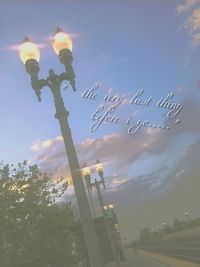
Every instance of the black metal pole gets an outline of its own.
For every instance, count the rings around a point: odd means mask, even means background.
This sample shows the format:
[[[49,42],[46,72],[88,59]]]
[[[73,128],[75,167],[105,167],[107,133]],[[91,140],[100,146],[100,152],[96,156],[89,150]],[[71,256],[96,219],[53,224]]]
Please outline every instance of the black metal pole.
[[[72,72],[72,67],[69,67],[71,63],[72,59],[71,52],[67,49],[65,53],[61,53],[60,57],[60,61],[64,64],[66,68],[66,72],[62,73],[58,76],[51,68],[49,71],[49,75],[47,79],[38,79],[39,67],[38,62],[34,59],[27,60],[25,64],[26,70],[31,76],[31,83],[39,102],[41,99],[41,89],[46,86],[49,87],[53,95],[56,111],[55,117],[59,121],[62,134],[68,159],[77,201],[81,221],[86,245],[90,264],[91,265],[87,267],[103,267],[103,264],[100,253],[97,235],[93,219],[91,213],[88,200],[86,193],[77,156],[68,122],[68,117],[69,113],[65,108],[63,100],[61,94],[61,85],[62,81],[66,80],[70,82],[74,91],[76,90],[75,85],[75,79],[74,72]]]
[[[114,238],[111,227],[110,223],[105,210],[104,205],[105,207],[102,195],[100,189],[100,183],[95,179],[94,185],[97,191],[98,197],[102,211],[104,217],[106,230],[110,244],[113,256],[113,257],[116,267],[121,267],[121,263],[117,251],[115,243]]]
[[[103,267],[102,259],[101,259],[99,247],[97,237],[96,231],[92,217],[90,209],[89,204],[85,190],[82,176],[77,156],[71,133],[68,122],[68,117],[69,113],[66,111],[63,100],[61,95],[59,83],[57,83],[56,74],[51,70],[48,80],[51,84],[51,90],[53,94],[56,111],[55,117],[57,118],[60,124],[62,134],[69,163],[69,165],[73,182],[77,200],[81,220],[86,244],[90,263],[90,267]]]

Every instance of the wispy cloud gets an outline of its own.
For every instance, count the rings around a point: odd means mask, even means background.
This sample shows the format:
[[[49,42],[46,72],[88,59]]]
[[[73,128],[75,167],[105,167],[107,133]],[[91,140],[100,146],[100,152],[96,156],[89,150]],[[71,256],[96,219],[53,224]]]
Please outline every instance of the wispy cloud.
[[[199,3],[200,3],[200,0],[185,0],[185,1],[177,6],[176,10],[178,14],[180,14],[184,13],[188,11],[194,6]]]
[[[200,10],[199,3],[200,5],[200,0],[185,0],[185,2],[184,3],[177,6],[176,10],[178,14],[179,15],[186,14],[186,18],[184,18],[183,27],[188,33],[191,37],[191,43],[194,48],[199,46],[200,44]]]
[[[192,46],[194,47],[198,47],[196,46],[200,45],[200,7],[198,8],[193,10],[192,14],[187,17],[184,24],[185,25],[185,29],[188,30],[192,38]]]
[[[54,146],[58,143],[63,140],[63,137],[62,136],[58,136],[54,139],[51,139],[42,141],[38,140],[31,146],[31,150],[33,150],[35,152],[40,151],[46,148],[48,148]]]
[[[191,32],[195,32],[200,30],[200,8],[198,8],[194,10],[193,11],[191,15],[187,17],[186,22],[186,26]]]

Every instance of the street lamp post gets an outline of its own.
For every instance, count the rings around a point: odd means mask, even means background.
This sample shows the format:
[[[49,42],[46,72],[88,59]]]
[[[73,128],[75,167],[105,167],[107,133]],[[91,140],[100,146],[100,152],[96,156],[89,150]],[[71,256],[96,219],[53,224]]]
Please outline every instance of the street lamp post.
[[[165,237],[165,235],[166,223],[164,222],[161,223],[162,227],[162,239],[166,238]]]
[[[190,214],[187,210],[184,214],[186,216],[187,220],[188,223],[190,220]]]
[[[86,183],[85,183],[88,195],[89,200],[89,204],[90,204],[93,217],[96,218],[96,213],[95,206],[93,201],[91,192],[89,183],[88,182],[87,180]],[[86,174],[87,170],[88,169],[89,169],[85,163],[82,170],[84,169]],[[90,170],[89,171],[90,173]]]
[[[97,192],[99,201],[102,212],[104,218],[106,230],[111,248],[113,257],[116,267],[121,267],[120,259],[119,258],[119,254],[118,256],[115,240],[112,231],[109,219],[106,211],[105,206],[102,195],[100,189],[100,185],[102,184],[105,190],[105,185],[103,169],[103,165],[97,160],[96,169],[101,179],[99,182],[96,178],[93,184],[91,181],[91,174],[90,169],[85,163],[82,171],[87,183],[91,191],[93,187],[95,187]]]
[[[53,37],[52,44],[53,48],[60,58],[60,62],[64,65],[66,71],[57,76],[53,69],[50,69],[47,79],[38,79],[39,67],[39,61],[40,55],[38,47],[27,38],[26,37],[19,49],[19,53],[20,57],[24,63],[27,71],[31,78],[31,83],[39,102],[41,99],[41,89],[44,87],[49,87],[53,95],[56,112],[55,117],[59,121],[62,134],[66,151],[68,157],[69,165],[73,182],[81,219],[86,245],[90,263],[90,267],[103,267],[102,260],[100,254],[97,236],[88,201],[84,186],[80,168],[71,133],[68,122],[69,112],[65,109],[64,102],[61,95],[61,84],[65,79],[71,84],[73,91],[76,91],[75,82],[75,75],[71,64],[73,59],[71,49],[72,51],[72,41],[70,37],[60,29],[58,28]]]

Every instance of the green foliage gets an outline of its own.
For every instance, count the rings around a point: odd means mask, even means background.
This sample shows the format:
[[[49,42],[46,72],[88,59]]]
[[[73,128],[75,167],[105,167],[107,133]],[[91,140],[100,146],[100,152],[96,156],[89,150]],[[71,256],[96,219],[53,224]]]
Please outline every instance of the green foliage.
[[[53,182],[46,175],[41,173],[36,165],[28,167],[26,161],[17,165],[17,169],[12,165],[0,164],[0,266],[5,267],[65,267],[73,266],[74,259],[73,252],[73,240],[70,232],[67,227],[72,224],[74,219],[73,210],[70,204],[66,204],[60,205],[56,204],[56,199],[61,197],[66,190],[67,184],[63,179]]]
[[[149,230],[149,229],[150,228],[147,227],[143,228],[140,232],[140,240],[148,240],[150,235]]]

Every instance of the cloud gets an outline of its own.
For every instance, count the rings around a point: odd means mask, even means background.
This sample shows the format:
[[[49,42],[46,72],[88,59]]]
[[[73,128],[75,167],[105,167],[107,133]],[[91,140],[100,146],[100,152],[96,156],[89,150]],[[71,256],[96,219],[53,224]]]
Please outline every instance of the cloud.
[[[198,123],[200,114],[199,104],[195,98],[191,96],[183,101],[183,109],[177,118],[182,121],[177,126],[173,120],[165,119],[164,125],[169,126],[171,130],[163,130],[151,128],[145,129],[139,133],[133,136],[128,135],[126,131],[119,133],[115,133],[96,138],[89,138],[84,140],[76,145],[76,149],[81,167],[85,161],[89,166],[93,165],[96,159],[99,159],[106,164],[106,173],[110,172],[107,178],[108,192],[118,192],[124,188],[128,188],[131,182],[135,185],[145,186],[146,190],[150,191],[154,190],[158,191],[162,188],[166,188],[170,182],[169,169],[167,164],[170,163],[172,170],[178,164],[179,158],[185,153],[188,143],[182,144],[182,136],[188,136],[187,140],[193,140],[194,136],[200,136],[200,124]],[[38,141],[30,147],[35,153],[35,161],[43,171],[50,173],[55,177],[70,177],[70,173],[62,137],[59,136],[54,139]],[[141,170],[146,168],[142,165],[145,161],[152,160],[155,166],[147,169],[148,174],[137,175],[133,175],[134,166],[141,165]],[[170,175],[178,179],[183,173],[183,165],[180,168],[173,171]],[[164,168],[160,172],[160,165]],[[172,158],[173,162],[169,163]],[[163,157],[162,161],[159,160]]]
[[[185,23],[185,27],[189,32],[192,37],[192,46],[195,47],[199,46],[200,44],[200,8],[196,8],[198,9],[193,10],[192,14],[186,18]]]
[[[185,0],[184,3],[178,5],[176,9],[177,13],[180,14],[184,13],[188,11],[195,5],[198,3],[200,3],[200,0]]]
[[[200,30],[200,8],[196,8],[198,9],[193,10],[192,14],[186,18],[185,25],[185,27],[191,31],[193,33],[194,33]]]
[[[128,180],[132,178],[127,175],[129,167],[143,155],[148,152],[149,146],[156,142],[156,137],[159,130],[148,129],[142,134],[133,137],[124,132],[119,134],[115,133],[98,138],[91,138],[83,141],[76,145],[76,149],[82,167],[84,160],[90,165],[94,164],[95,159],[99,159],[106,164],[108,164],[105,169],[111,169],[110,173],[118,172],[117,174],[106,177],[108,191],[116,191],[120,190],[120,186],[124,184],[125,185]],[[37,141],[31,148],[35,154],[34,162],[38,164],[43,171],[48,173],[53,177],[69,177],[70,173],[68,163],[62,138],[57,137],[51,140]]]
[[[200,3],[200,0],[186,0],[184,4],[177,6],[177,13],[180,14],[187,11],[191,9],[190,13],[184,20],[183,27],[188,33],[191,37],[191,43],[194,48],[199,46],[200,44],[200,7],[196,7],[195,9],[192,9],[192,7],[196,6],[194,5]]]
[[[63,137],[61,136],[57,136],[56,138],[52,140],[52,139],[47,140],[43,141],[37,140],[36,143],[31,146],[31,150],[33,150],[35,152],[42,150],[43,148],[47,148],[53,146],[58,142],[63,140]]]
[[[132,187],[137,188],[143,186],[149,186],[149,189],[154,190],[155,190],[160,187],[161,183],[163,186],[163,182],[161,180],[161,176],[163,181],[166,177],[166,172],[168,169],[167,167],[163,166],[163,167],[153,172],[146,174],[135,176],[131,176],[123,175],[122,177],[120,176],[113,176],[112,179],[110,188],[108,188],[107,192],[117,192],[125,190],[126,191],[128,187]]]

